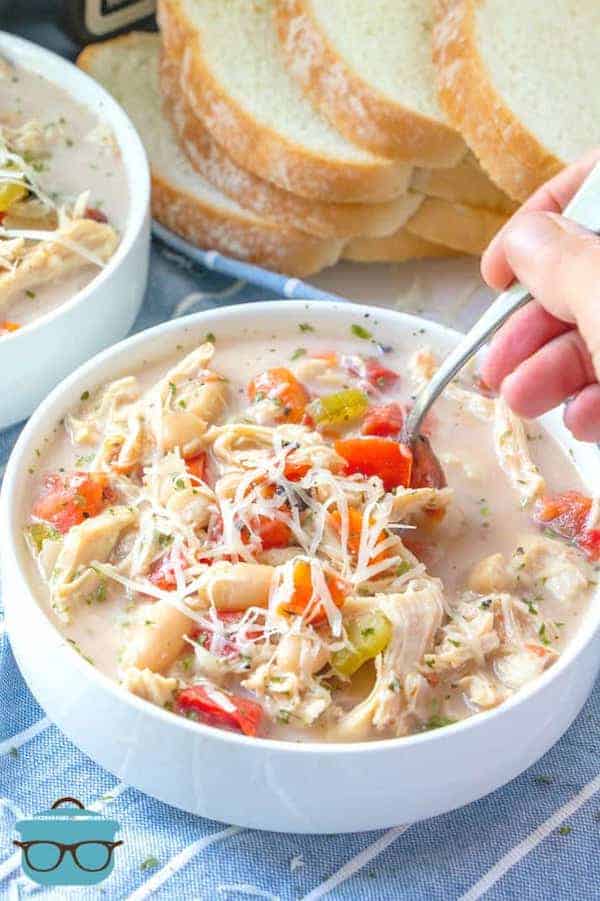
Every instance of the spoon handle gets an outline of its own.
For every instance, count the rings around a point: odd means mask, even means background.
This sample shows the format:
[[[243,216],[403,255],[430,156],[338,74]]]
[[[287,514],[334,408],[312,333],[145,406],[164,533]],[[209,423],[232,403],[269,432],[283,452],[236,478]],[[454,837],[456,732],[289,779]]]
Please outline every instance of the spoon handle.
[[[405,422],[405,441],[410,444],[412,440],[419,432],[422,421],[431,406],[438,396],[469,360],[492,336],[512,314],[531,300],[530,292],[519,283],[515,283],[511,288],[499,295],[452,352],[448,355],[429,381],[419,393]]]
[[[493,335],[512,314],[532,299],[528,290],[517,281],[510,288],[499,295],[451,353],[447,356],[431,379],[418,394],[413,407],[406,420],[404,430],[404,439],[409,445],[419,432],[422,421],[432,404],[447,385],[470,359]],[[583,182],[579,190],[565,209],[563,215],[595,232],[600,232],[600,163],[598,163]]]

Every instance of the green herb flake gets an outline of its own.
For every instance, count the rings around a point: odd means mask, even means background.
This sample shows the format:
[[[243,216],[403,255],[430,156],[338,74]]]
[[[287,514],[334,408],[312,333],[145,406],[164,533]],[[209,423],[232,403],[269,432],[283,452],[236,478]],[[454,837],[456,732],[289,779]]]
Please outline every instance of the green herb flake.
[[[140,865],[140,870],[145,871],[159,867],[159,862],[157,858],[153,856],[150,856],[143,861]]]
[[[538,634],[541,641],[544,646],[549,646],[551,643],[546,631],[546,624],[542,623],[538,630]]]
[[[558,830],[558,834],[562,836],[566,836],[572,833],[572,827],[568,825],[562,825]]]
[[[90,392],[87,390],[81,394],[80,399],[82,402],[87,401],[90,397]]]
[[[286,709],[280,709],[276,715],[277,722],[284,725],[289,723],[290,717],[290,711]]]
[[[292,353],[291,358],[291,360],[294,361],[300,358],[305,355],[306,355],[307,352],[305,348],[299,347]]]
[[[372,333],[359,324],[352,324],[351,329],[352,334],[357,337],[364,340],[372,340],[373,338]]]
[[[411,564],[407,561],[402,561],[397,567],[395,573],[396,577],[402,576],[412,569]]]
[[[537,774],[533,776],[533,780],[536,784],[545,785],[551,784],[554,780],[554,777],[544,774]]]
[[[14,747],[11,747],[8,753],[13,758],[18,758],[19,756],[19,752],[18,748],[13,746]]]
[[[214,344],[216,343],[216,337],[214,333],[210,332],[209,332],[205,334],[204,338],[205,342],[208,342]]]
[[[48,524],[44,523],[33,523],[28,529],[28,535],[37,552],[40,553],[44,542],[48,540],[53,541],[58,541],[61,537],[59,532],[55,528]]]
[[[427,731],[446,727],[455,723],[457,720],[438,714],[433,714],[426,723],[424,729]]]
[[[36,297],[36,293],[30,289],[27,289],[25,292],[26,296],[30,299],[34,299]]]
[[[314,327],[309,323],[305,322],[301,323],[297,326],[302,333],[313,332],[315,331]]]

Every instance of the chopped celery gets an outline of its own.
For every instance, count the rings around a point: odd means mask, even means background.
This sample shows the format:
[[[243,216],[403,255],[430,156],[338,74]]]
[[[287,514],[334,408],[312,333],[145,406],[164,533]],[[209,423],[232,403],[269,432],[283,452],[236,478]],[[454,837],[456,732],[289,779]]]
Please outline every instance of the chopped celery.
[[[308,410],[317,425],[326,428],[339,428],[353,423],[361,419],[367,410],[369,403],[367,395],[358,389],[346,389],[338,392],[320,397],[313,401]]]
[[[37,553],[41,552],[44,541],[48,540],[55,541],[60,540],[61,536],[59,532],[55,528],[48,524],[39,522],[41,523],[35,523],[28,527],[27,531],[29,538]]]
[[[0,212],[4,212],[8,211],[12,204],[28,195],[28,189],[21,184],[13,182],[5,182],[0,185]]]
[[[381,611],[377,610],[362,615],[348,623],[346,630],[350,645],[334,653],[332,657],[332,664],[335,671],[342,676],[351,677],[367,661],[375,657],[387,647],[392,635],[392,626],[387,617]]]

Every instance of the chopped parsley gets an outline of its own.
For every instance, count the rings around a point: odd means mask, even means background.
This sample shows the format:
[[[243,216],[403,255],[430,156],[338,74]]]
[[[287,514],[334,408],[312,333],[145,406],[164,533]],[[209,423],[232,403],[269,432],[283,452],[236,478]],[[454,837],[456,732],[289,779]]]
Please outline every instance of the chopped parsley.
[[[533,776],[533,780],[536,784],[545,785],[551,784],[554,780],[554,777],[544,774],[537,774]]]
[[[307,353],[306,349],[302,347],[298,347],[292,354],[291,356],[291,360],[294,361],[300,358],[306,354]]]
[[[90,397],[90,393],[88,389],[81,394],[80,399],[82,402],[87,401]]]
[[[364,340],[372,340],[373,338],[372,333],[359,324],[352,324],[351,329],[352,334],[357,337]]]
[[[438,714],[433,714],[423,728],[427,731],[445,727],[454,724],[457,720]]]
[[[26,296],[30,299],[34,299],[36,297],[36,293],[30,289],[27,289],[25,292]]]
[[[209,332],[205,334],[204,339],[207,342],[212,343],[216,343],[216,337],[214,333],[210,332]]]
[[[569,835],[572,831],[572,827],[568,825],[562,825],[558,830],[558,834],[562,836],[564,836]]]
[[[546,628],[546,624],[542,623],[538,630],[538,634],[541,641],[544,646],[550,646],[551,642],[547,634]]]
[[[157,858],[153,856],[150,856],[143,861],[140,865],[140,870],[144,871],[155,868],[159,866],[159,862]]]
[[[302,333],[313,332],[315,331],[314,326],[313,326],[309,323],[304,322],[306,323],[301,323],[297,326]]]

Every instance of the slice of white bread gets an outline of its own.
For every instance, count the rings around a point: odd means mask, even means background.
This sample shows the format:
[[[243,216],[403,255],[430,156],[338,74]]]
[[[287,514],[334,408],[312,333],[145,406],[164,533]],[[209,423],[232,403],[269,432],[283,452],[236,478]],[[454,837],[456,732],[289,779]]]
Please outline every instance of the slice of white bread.
[[[343,134],[356,143],[377,153],[399,157],[416,165],[449,167],[458,162],[465,149],[463,139],[449,125],[436,96],[435,73],[431,57],[431,30],[433,22],[433,0],[280,0],[275,0],[279,34],[289,70],[318,107]]]
[[[382,238],[376,238],[360,237],[352,239],[343,250],[342,259],[366,263],[382,262],[391,263],[398,263],[417,259],[432,258],[446,258],[460,255],[458,251],[428,241],[411,233],[405,229],[400,229],[393,235]]]
[[[296,229],[287,229],[245,210],[206,181],[195,171],[178,147],[171,125],[163,116],[158,88],[158,62],[160,43],[158,35],[134,32],[105,42],[89,46],[79,56],[78,65],[101,83],[123,105],[139,132],[149,157],[152,171],[152,213],[158,221],[198,246],[218,251],[289,274],[301,276],[315,272],[335,262],[342,249],[342,241],[318,239]]]
[[[160,84],[165,114],[170,118],[182,149],[196,170],[216,187],[248,209],[271,220],[323,237],[349,237],[357,235],[380,236],[394,233],[413,215],[423,199],[423,195],[412,191],[386,202],[370,204],[330,203],[304,198],[285,190],[241,168],[211,136],[200,120],[191,112],[189,102],[180,90],[179,66],[171,57],[162,53],[160,67]]]
[[[495,185],[482,169],[472,153],[468,153],[457,166],[445,169],[415,169],[411,185],[415,190],[434,197],[462,204],[504,213],[513,213],[518,205]]]
[[[507,220],[508,215],[453,202],[434,197],[426,197],[414,216],[409,219],[404,227],[409,232],[435,244],[440,244],[462,253],[476,255],[482,254],[492,238]]]
[[[412,168],[401,161],[376,156],[348,141],[317,112],[285,68],[276,32],[272,0],[225,0],[161,0],[157,9],[166,52],[175,59],[181,59],[181,86],[195,114],[238,165],[284,189],[305,197],[331,202],[378,202],[388,200],[406,191]]]
[[[514,5],[502,0],[438,0],[438,19],[434,33],[434,59],[437,69],[440,98],[451,122],[459,129],[487,172],[498,185],[512,197],[522,201],[564,165],[576,159],[587,149],[600,142],[600,91],[599,87],[600,3],[596,0],[524,0]]]

